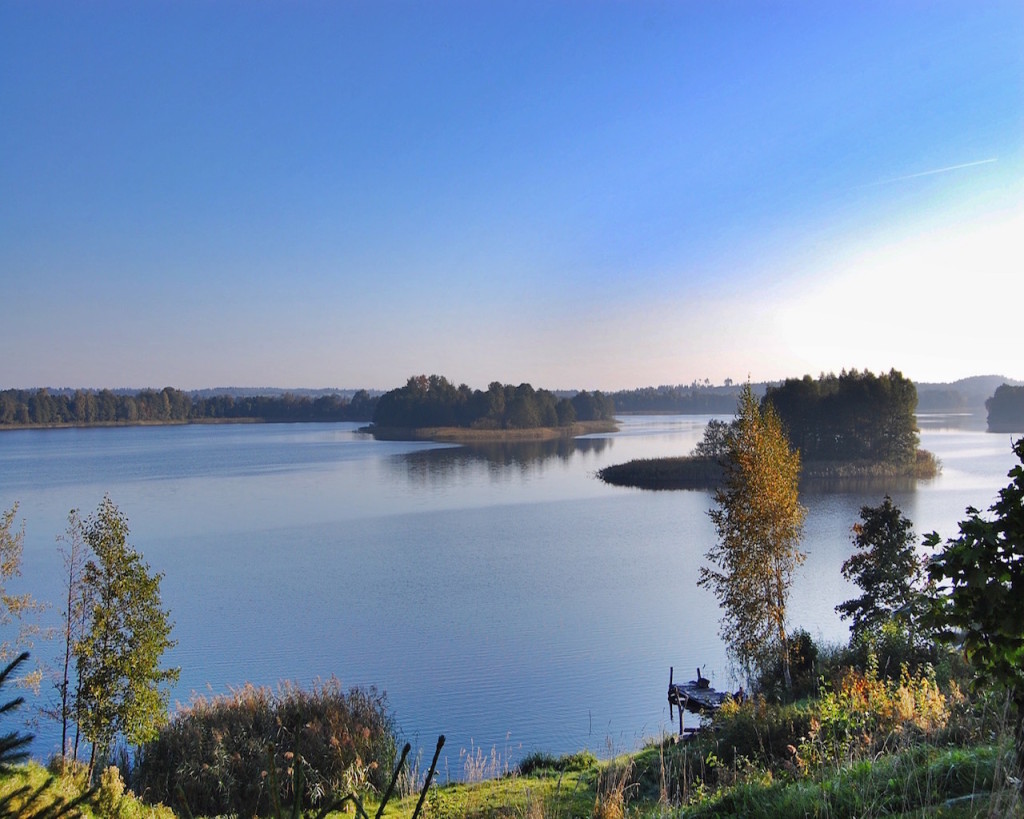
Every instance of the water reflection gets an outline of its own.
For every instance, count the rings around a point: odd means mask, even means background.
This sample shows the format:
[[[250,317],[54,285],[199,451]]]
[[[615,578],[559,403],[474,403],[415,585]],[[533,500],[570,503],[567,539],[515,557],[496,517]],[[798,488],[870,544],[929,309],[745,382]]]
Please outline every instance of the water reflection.
[[[928,485],[933,479],[920,479],[910,476],[872,475],[874,476],[835,476],[805,477],[800,480],[799,493],[812,496],[831,494],[856,494],[867,495],[876,494],[881,497],[887,494],[914,492],[919,486]]]
[[[967,413],[921,413],[916,416],[918,427],[923,431],[954,430],[987,431],[987,420],[985,414],[965,412]]]
[[[546,467],[555,463],[567,464],[577,458],[596,457],[614,446],[614,438],[559,438],[554,440],[477,442],[466,445],[439,447],[395,455],[389,461],[395,473],[404,473],[413,483],[457,483],[487,475],[493,480],[507,481],[511,471],[523,477],[542,472]]]

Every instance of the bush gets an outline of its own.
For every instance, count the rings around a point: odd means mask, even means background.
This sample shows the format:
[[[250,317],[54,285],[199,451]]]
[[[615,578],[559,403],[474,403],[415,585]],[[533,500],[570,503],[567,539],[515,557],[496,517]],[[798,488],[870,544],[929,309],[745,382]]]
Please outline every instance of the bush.
[[[249,685],[224,696],[212,698],[197,697],[162,729],[157,739],[143,747],[138,766],[138,788],[147,800],[179,803],[179,787],[191,813],[211,815],[228,814],[251,815],[265,813],[271,806],[270,782],[277,782],[280,803],[292,805],[298,796],[303,805],[316,806],[332,796],[369,790],[381,791],[387,786],[396,758],[396,740],[383,693],[355,688],[344,694],[336,679],[306,691],[287,684],[274,691]],[[295,781],[302,781],[302,794],[292,793]],[[297,767],[302,777],[293,777]]]
[[[925,736],[934,736],[946,728],[951,712],[950,704],[961,697],[955,685],[948,697],[940,691],[933,674],[923,670],[913,674],[904,666],[898,680],[887,680],[879,675],[873,662],[864,674],[850,668],[835,690],[824,690],[817,704],[818,714],[811,726],[807,741],[800,748],[801,757],[807,764],[818,765],[828,762],[839,765],[870,756]]]
[[[764,697],[757,696],[740,703],[728,700],[715,715],[713,725],[720,756],[731,762],[743,759],[759,763],[767,768],[776,768],[792,760],[794,750],[806,738],[811,728],[812,716],[809,708],[797,705],[779,705],[769,704]]]
[[[597,756],[588,751],[581,751],[573,754],[557,757],[541,752],[535,752],[525,757],[517,767],[519,774],[523,776],[544,772],[556,772],[583,771],[598,766]]]
[[[850,647],[854,666],[866,671],[873,656],[880,675],[887,679],[898,679],[904,666],[909,667],[913,671],[929,666],[935,666],[941,658],[938,647],[933,643],[916,640],[897,622],[891,620],[885,622],[878,629],[862,632],[858,637],[851,637]]]
[[[816,694],[818,686],[818,662],[819,650],[811,636],[806,630],[800,629],[793,633],[787,640],[791,678],[793,686],[790,691],[786,691],[784,685],[784,672],[781,656],[775,656],[763,666],[756,681],[757,690],[769,699],[777,701],[790,701],[797,700]]]

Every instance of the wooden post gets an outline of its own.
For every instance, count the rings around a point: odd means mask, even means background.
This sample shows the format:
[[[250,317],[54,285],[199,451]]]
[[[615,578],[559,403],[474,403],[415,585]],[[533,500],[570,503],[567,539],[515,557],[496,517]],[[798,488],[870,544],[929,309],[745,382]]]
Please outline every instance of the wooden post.
[[[679,694],[674,688],[674,667],[670,666],[670,677],[668,693],[668,697],[670,709],[670,721],[672,717],[673,704],[679,709],[679,735],[681,738],[684,734],[684,702],[679,699]]]
[[[673,716],[673,680],[674,668],[670,666],[670,678],[668,692],[668,700],[670,708],[670,721]]]

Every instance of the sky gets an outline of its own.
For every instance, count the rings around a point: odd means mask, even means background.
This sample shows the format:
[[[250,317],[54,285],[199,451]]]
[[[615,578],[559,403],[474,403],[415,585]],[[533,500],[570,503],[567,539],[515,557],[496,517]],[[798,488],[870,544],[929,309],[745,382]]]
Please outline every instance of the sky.
[[[482,389],[491,381],[557,389],[619,389],[704,380],[764,381],[847,369],[896,370],[921,383],[988,374],[1024,379],[1019,327],[1024,286],[1024,2],[778,0],[371,2],[90,1],[0,0],[0,388],[274,386],[390,389],[423,372]]]

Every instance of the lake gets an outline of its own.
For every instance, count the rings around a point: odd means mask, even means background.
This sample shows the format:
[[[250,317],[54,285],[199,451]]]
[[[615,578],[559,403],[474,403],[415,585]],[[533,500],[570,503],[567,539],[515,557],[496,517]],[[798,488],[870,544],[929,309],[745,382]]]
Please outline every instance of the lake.
[[[44,601],[59,601],[63,579],[56,541],[73,506],[90,515],[106,492],[130,520],[131,543],[164,578],[161,589],[178,644],[166,659],[182,671],[171,702],[186,703],[193,692],[220,693],[246,683],[310,682],[335,675],[345,687],[374,685],[385,692],[399,730],[429,759],[438,733],[448,737],[440,776],[462,778],[467,754],[492,756],[500,770],[533,750],[559,755],[587,748],[600,756],[624,752],[672,728],[665,699],[670,665],[687,680],[699,664],[717,687],[733,687],[717,631],[718,611],[714,596],[695,585],[704,552],[714,540],[707,491],[650,492],[606,486],[594,476],[599,468],[634,458],[685,454],[698,442],[709,416],[628,416],[617,433],[549,443],[470,447],[375,441],[352,424],[222,425],[7,431],[0,434],[0,509],[17,502],[26,527],[23,575],[16,587]],[[967,505],[988,508],[1015,462],[1009,436],[985,433],[983,419],[967,416],[921,416],[922,444],[943,462],[939,478],[889,491],[919,535],[933,530],[952,537]],[[833,607],[858,592],[839,575],[861,507],[880,503],[887,489],[877,486],[802,493],[808,511],[803,547],[809,555],[791,590],[791,623],[826,641],[845,641],[848,631]],[[59,734],[51,724],[38,725],[33,754],[43,759],[59,749]],[[55,646],[38,646],[36,656],[59,653]]]

